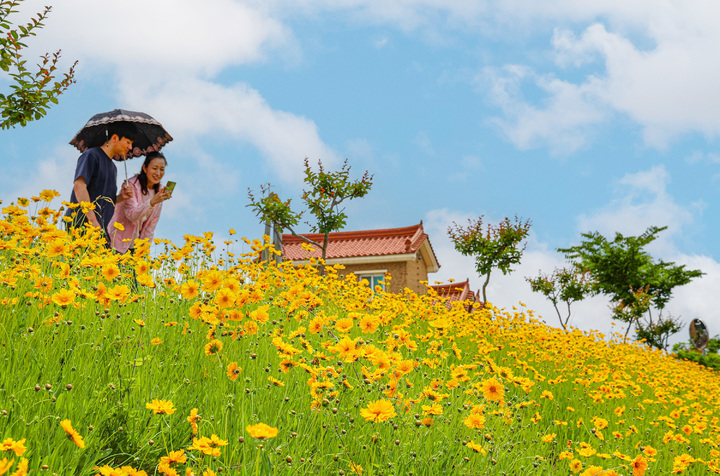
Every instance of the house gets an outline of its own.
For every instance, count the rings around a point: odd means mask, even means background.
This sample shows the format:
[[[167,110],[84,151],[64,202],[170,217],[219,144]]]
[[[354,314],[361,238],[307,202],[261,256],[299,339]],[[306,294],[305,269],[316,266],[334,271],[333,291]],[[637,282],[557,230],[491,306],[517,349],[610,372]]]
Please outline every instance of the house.
[[[446,304],[449,309],[452,302],[459,301],[470,301],[466,308],[469,313],[473,311],[472,303],[482,303],[480,297],[480,292],[475,292],[470,289],[469,280],[468,278],[465,282],[455,282],[447,284],[436,284],[429,287],[436,292],[440,298],[448,298]]]
[[[427,282],[429,273],[437,272],[440,266],[421,221],[418,225],[400,228],[330,233],[326,259],[326,265],[342,264],[345,269],[338,271],[342,275],[353,273],[360,279],[366,279],[371,287],[381,285],[390,293],[400,293],[406,287],[423,295],[427,289],[423,281]],[[305,241],[290,234],[282,234],[282,253],[284,259],[291,260],[300,265],[308,263],[310,258],[321,258],[321,250],[315,247],[312,251],[302,246]],[[319,243],[323,242],[324,234],[303,234],[308,238]],[[392,278],[386,287],[381,284],[388,273]]]

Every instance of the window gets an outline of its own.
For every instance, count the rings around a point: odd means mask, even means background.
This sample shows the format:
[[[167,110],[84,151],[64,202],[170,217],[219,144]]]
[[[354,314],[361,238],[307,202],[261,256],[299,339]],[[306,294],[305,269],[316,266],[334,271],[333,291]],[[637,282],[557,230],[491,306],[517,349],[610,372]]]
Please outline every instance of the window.
[[[385,273],[382,274],[368,274],[358,275],[360,282],[365,283],[372,289],[375,290],[378,285],[382,291],[386,291],[385,284]]]

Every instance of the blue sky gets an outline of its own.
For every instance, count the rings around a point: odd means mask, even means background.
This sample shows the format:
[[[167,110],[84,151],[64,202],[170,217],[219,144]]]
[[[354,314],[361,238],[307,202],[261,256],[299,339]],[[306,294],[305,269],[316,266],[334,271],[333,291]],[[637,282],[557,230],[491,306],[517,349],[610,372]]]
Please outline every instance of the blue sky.
[[[515,215],[533,220],[532,232],[523,261],[513,274],[492,276],[488,298],[501,308],[524,302],[554,326],[558,320],[547,301],[531,292],[524,278],[565,264],[555,249],[578,244],[581,232],[640,234],[650,225],[669,226],[651,249],[653,256],[704,270],[706,276],[678,290],[664,312],[686,319],[703,318],[713,334],[720,334],[720,314],[711,298],[720,285],[720,247],[717,240],[720,218],[718,133],[720,129],[720,69],[717,50],[720,34],[713,21],[720,7],[704,1],[620,2],[413,0],[305,0],[299,1],[205,0],[201,6],[188,0],[65,0],[56,3],[44,29],[30,43],[30,56],[62,48],[65,63],[78,59],[77,81],[44,119],[22,128],[1,132],[0,197],[4,203],[53,187],[68,199],[78,152],[67,143],[92,114],[120,107],[147,112],[163,123],[175,139],[164,150],[169,160],[166,178],[178,182],[174,198],[166,204],[156,234],[179,242],[183,235],[214,231],[221,242],[231,227],[247,237],[257,237],[263,229],[247,207],[247,191],[269,181],[282,197],[296,197],[301,189],[303,157],[338,168],[346,157],[358,178],[367,169],[374,175],[374,187],[364,200],[348,205],[348,230],[408,226],[423,221],[442,268],[431,280],[470,279],[473,288],[482,286],[470,259],[455,253],[445,231],[450,224],[483,215],[488,222]],[[575,305],[572,323],[583,329],[612,330],[606,299],[599,297]],[[48,1],[26,0],[15,22],[25,20]],[[139,158],[127,163],[131,174],[140,169]]]

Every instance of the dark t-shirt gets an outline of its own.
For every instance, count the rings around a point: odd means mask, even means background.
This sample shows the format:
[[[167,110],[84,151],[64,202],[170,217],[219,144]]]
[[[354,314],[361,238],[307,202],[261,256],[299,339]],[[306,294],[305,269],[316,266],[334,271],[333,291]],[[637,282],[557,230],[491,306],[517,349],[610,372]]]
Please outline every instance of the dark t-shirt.
[[[83,176],[86,183],[90,199],[96,206],[95,212],[101,227],[104,230],[114,214],[115,204],[117,193],[117,169],[114,163],[100,147],[94,147],[84,152],[78,159],[74,181]],[[88,220],[80,208],[67,209],[66,217],[78,212],[70,226],[77,227],[81,226]],[[70,200],[71,203],[79,203],[73,189]]]

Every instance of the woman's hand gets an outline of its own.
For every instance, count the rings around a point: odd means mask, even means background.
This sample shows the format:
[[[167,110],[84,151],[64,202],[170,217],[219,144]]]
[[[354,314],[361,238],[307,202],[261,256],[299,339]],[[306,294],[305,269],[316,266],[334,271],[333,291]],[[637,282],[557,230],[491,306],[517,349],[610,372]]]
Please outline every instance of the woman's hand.
[[[166,189],[168,188],[164,187],[150,200],[150,202],[151,206],[155,206],[160,203],[170,198],[171,198],[171,192]]]

